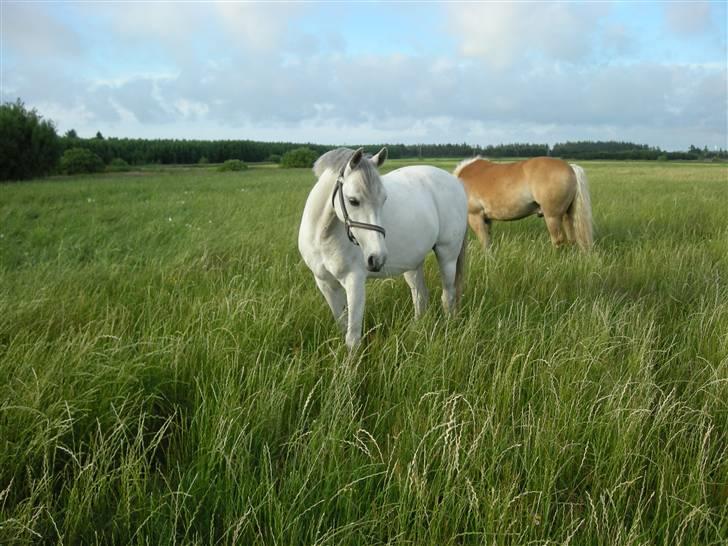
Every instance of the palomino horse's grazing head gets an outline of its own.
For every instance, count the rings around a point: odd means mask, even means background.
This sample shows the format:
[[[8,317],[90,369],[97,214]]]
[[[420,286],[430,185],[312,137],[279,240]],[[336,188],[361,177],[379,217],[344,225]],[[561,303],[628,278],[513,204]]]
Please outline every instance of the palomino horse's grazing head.
[[[375,272],[381,270],[387,260],[387,250],[384,230],[381,226],[381,213],[387,195],[377,170],[384,162],[387,156],[387,151],[384,147],[374,156],[370,158],[364,157],[362,147],[354,152],[339,173],[332,200],[336,216],[347,226],[347,232],[352,243],[361,246],[367,269]]]

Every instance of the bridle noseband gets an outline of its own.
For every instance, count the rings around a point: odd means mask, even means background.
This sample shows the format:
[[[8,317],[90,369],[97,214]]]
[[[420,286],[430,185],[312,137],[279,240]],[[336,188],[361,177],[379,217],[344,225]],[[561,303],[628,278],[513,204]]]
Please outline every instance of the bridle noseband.
[[[335,189],[332,195],[332,206],[335,209],[334,201],[338,191],[340,204],[344,218],[344,222],[347,230],[347,235],[350,241],[355,245],[359,246],[359,244],[352,232],[352,228],[357,228],[380,232],[384,238],[387,235],[384,228],[378,225],[355,221],[350,218],[345,203],[343,192],[343,185],[345,165],[340,172],[335,185]]]

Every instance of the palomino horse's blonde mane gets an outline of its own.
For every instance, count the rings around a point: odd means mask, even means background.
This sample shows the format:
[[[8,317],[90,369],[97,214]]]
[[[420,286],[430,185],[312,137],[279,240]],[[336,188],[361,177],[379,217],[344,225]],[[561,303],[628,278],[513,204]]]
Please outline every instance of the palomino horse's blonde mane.
[[[472,163],[479,160],[483,160],[487,161],[487,159],[479,155],[472,158],[463,160],[458,164],[453,172],[454,176],[458,177],[463,169]]]

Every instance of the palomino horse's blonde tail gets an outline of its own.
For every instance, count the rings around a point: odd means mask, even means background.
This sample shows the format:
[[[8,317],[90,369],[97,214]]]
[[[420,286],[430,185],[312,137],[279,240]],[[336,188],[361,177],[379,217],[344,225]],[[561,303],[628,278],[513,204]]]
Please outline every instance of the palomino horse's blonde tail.
[[[583,168],[576,164],[569,164],[576,176],[577,184],[576,195],[572,204],[566,215],[576,242],[583,251],[589,251],[593,244],[593,225],[591,203],[587,176]]]
[[[456,312],[460,308],[460,304],[463,290],[466,262],[466,254],[468,242],[468,233],[466,229],[463,239],[461,247],[456,263],[455,288],[455,308]]]

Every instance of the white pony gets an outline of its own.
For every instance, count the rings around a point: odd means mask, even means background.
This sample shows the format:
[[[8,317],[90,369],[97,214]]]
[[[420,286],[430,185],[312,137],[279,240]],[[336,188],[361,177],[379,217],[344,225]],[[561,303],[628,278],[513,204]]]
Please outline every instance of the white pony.
[[[442,304],[448,313],[454,312],[459,302],[462,288],[467,229],[467,197],[461,182],[446,171],[431,166],[411,166],[398,169],[380,177],[377,170],[385,161],[388,151],[384,148],[371,158],[364,157],[363,149],[340,148],[326,153],[316,161],[313,170],[318,179],[307,199],[300,226],[298,244],[301,255],[310,269],[336,320],[346,337],[346,345],[352,350],[360,342],[365,301],[365,282],[368,277],[390,277],[403,274],[411,290],[416,319],[424,312],[429,297],[424,281],[423,263],[430,250],[434,250],[438,261],[443,285]]]

